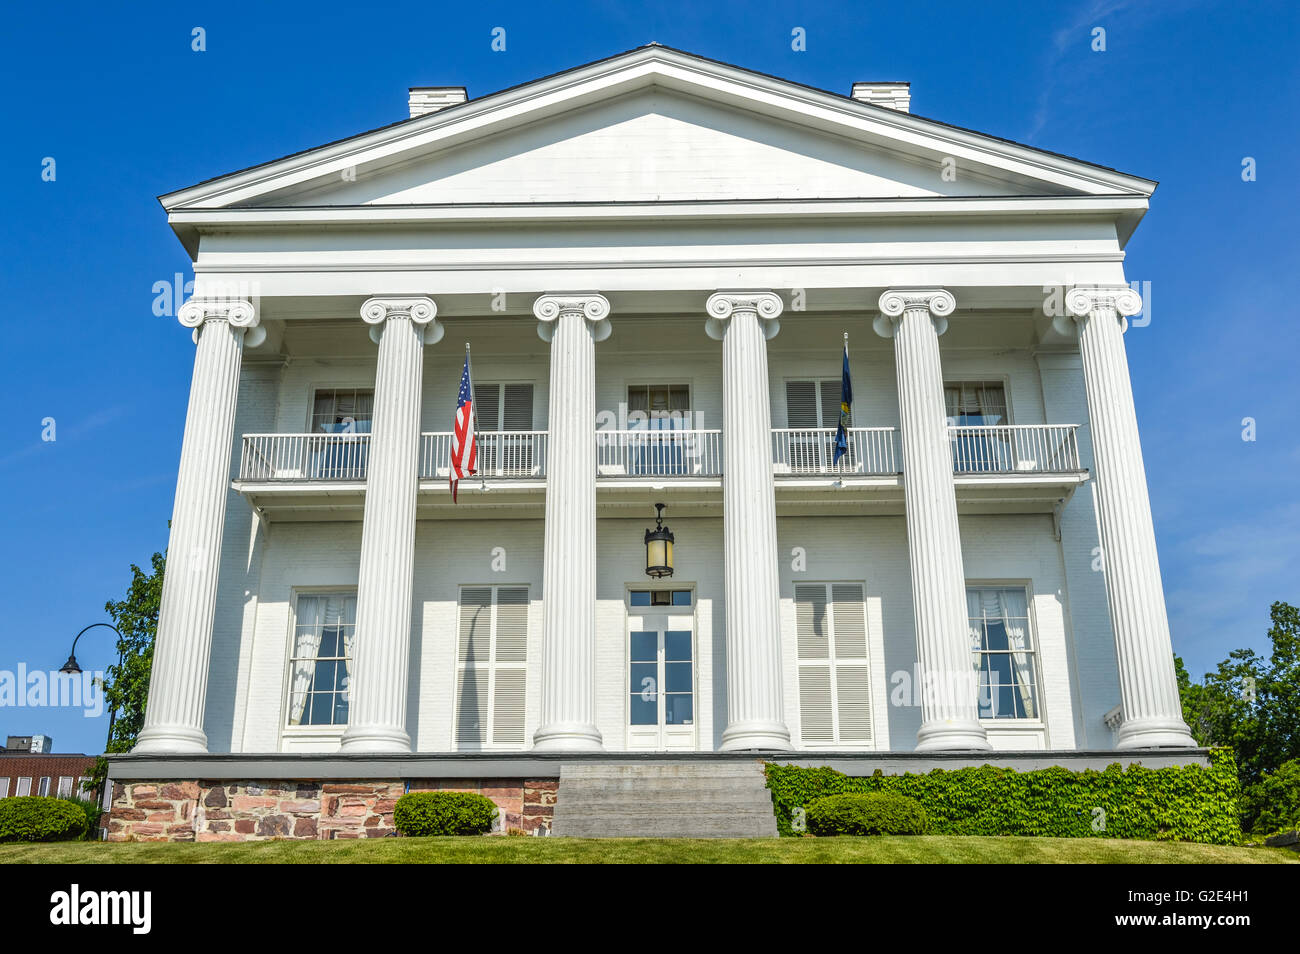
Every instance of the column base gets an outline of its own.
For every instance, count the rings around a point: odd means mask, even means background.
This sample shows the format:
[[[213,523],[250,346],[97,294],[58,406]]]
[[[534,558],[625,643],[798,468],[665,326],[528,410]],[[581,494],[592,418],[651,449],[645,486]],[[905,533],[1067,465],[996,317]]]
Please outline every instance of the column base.
[[[752,720],[743,722],[731,723],[723,732],[719,751],[744,751],[749,750],[794,751],[788,728],[780,722]]]
[[[131,750],[132,754],[207,754],[208,750],[206,734],[200,729],[190,726],[173,725],[148,727],[143,730],[138,737],[136,745]]]
[[[412,749],[410,737],[403,728],[390,726],[358,726],[347,728],[341,739],[341,751],[364,753],[408,753]]]
[[[1117,750],[1149,749],[1158,748],[1194,748],[1198,746],[1186,724],[1180,719],[1147,718],[1135,720],[1124,721],[1118,731],[1115,746]]]
[[[575,723],[553,723],[540,728],[534,733],[532,751],[577,752],[596,752],[603,751],[603,740],[599,731],[594,725]]]
[[[917,734],[916,752],[939,751],[961,752],[966,751],[992,751],[992,746],[983,727],[977,722],[962,722],[953,720],[923,724]]]

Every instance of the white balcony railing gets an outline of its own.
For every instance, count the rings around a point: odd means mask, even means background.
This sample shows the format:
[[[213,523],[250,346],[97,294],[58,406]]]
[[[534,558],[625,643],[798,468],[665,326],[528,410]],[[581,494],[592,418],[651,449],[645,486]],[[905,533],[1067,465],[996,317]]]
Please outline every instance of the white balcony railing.
[[[954,469],[956,474],[1049,474],[1074,473],[1081,470],[1075,425],[997,425],[993,426],[951,426],[949,430]]]
[[[512,479],[544,478],[546,474],[547,431],[526,431],[487,432],[481,431],[476,434],[476,468],[478,477]],[[447,478],[449,474],[452,432],[437,432],[421,434],[419,462],[419,475],[421,479]]]
[[[772,430],[772,447],[774,468],[776,475],[897,475],[902,470],[897,428],[850,428],[847,433],[847,450],[835,463],[836,429],[788,429]]]
[[[955,474],[964,475],[989,474],[1065,474],[1081,472],[1076,425],[950,426],[948,430]],[[364,433],[336,434],[244,434],[239,478],[248,481],[365,481],[371,435]],[[722,433],[718,430],[596,430],[597,476],[708,478],[722,477]],[[850,428],[846,453],[834,463],[835,429],[774,429],[771,434],[774,472],[779,476],[820,475],[894,476],[904,471],[898,429],[888,428]],[[547,431],[525,432],[481,432],[476,436],[478,473],[484,477],[507,479],[546,478]],[[419,475],[423,480],[448,477],[452,433],[422,433],[419,452]]]
[[[722,472],[722,436],[720,430],[664,430],[639,429],[635,430],[596,430],[597,476],[662,477],[719,477]]]
[[[239,479],[251,481],[298,481],[307,480],[352,481],[365,480],[370,436],[365,433],[337,433],[333,434],[247,434],[243,436]]]

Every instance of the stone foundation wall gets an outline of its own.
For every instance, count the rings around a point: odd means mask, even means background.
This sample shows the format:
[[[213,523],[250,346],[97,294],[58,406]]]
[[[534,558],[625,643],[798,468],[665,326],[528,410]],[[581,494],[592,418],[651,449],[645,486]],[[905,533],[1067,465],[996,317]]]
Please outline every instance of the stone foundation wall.
[[[432,780],[258,781],[170,780],[114,783],[112,805],[108,823],[108,841],[182,841],[221,842],[279,839],[314,840],[397,836],[392,817],[396,802],[406,790],[419,791],[463,791],[479,793],[491,799],[499,808],[498,835],[519,829],[529,834],[549,834],[558,788],[558,779],[436,779]]]

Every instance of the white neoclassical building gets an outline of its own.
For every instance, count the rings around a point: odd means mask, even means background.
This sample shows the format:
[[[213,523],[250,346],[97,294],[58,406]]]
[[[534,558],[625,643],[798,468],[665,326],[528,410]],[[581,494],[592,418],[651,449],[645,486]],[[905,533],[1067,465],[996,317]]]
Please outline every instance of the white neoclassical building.
[[[459,87],[410,90],[410,119],[163,195],[170,224],[194,260],[195,292],[178,316],[197,342],[146,725],[132,761],[217,754],[328,755],[798,751],[855,753],[1074,752],[1193,747],[1181,712],[1124,340],[1144,305],[1124,274],[1125,244],[1146,212],[1154,181],[910,114],[907,84],[856,83],[847,97],[653,45],[472,100]],[[471,356],[479,474],[449,492],[451,431],[467,348]],[[647,575],[647,537],[659,503],[673,540],[670,575]],[[845,453],[835,460],[845,336],[853,386]]]

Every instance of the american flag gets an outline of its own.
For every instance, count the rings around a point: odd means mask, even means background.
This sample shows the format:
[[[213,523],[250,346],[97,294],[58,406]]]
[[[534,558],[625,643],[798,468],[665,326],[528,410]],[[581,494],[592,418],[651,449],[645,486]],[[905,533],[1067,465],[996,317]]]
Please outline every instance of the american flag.
[[[454,502],[456,502],[458,480],[476,474],[476,448],[468,347],[458,394],[450,456],[449,483]]]

